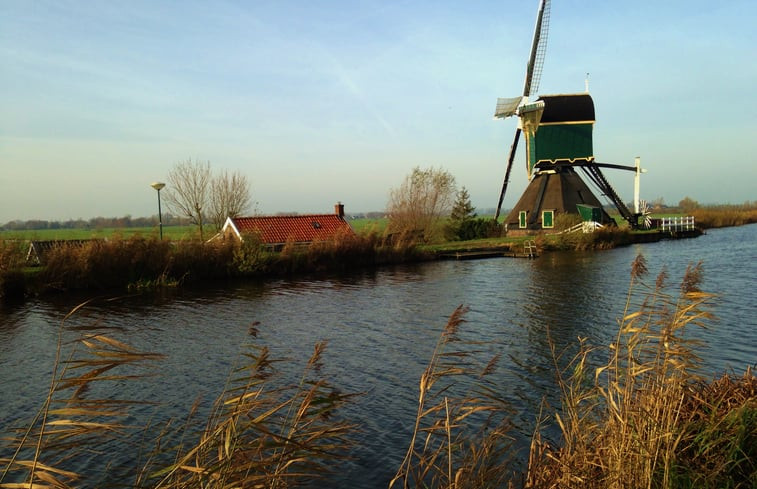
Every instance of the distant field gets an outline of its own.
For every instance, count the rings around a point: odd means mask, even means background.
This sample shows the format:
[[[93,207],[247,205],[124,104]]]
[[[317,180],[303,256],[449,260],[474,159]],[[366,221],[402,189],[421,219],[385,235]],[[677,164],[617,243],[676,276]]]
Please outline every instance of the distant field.
[[[361,218],[357,219],[346,219],[356,233],[370,232],[374,231],[381,234],[386,228],[389,219],[384,218],[372,219],[366,218]]]
[[[119,237],[129,237],[137,235],[148,237],[159,237],[159,227],[142,227],[140,228],[112,228],[90,229],[55,229],[12,231],[0,231],[0,239],[43,240],[62,240]],[[196,226],[167,226],[162,229],[164,237],[176,240],[195,236],[198,232]],[[213,231],[206,233],[208,237],[212,236]]]
[[[11,231],[0,231],[0,239],[41,240],[65,240],[121,237],[126,238],[137,235],[146,237],[159,236],[159,229],[155,227],[134,227],[132,228],[70,229],[54,229]],[[373,219],[364,218],[360,219],[348,219],[350,224],[357,233],[375,231],[379,233],[383,232],[387,224],[387,219]],[[167,226],[162,229],[164,238],[175,240],[185,239],[191,237],[197,237],[198,231],[196,226]],[[205,231],[206,240],[214,234],[215,230]]]
[[[59,240],[105,238],[118,236],[127,238],[136,235],[148,237],[153,236],[157,237],[159,232],[158,227],[116,228],[86,229],[54,229],[19,231],[0,231],[0,239],[43,240]],[[356,233],[362,233],[374,231],[382,234],[388,225],[388,218],[365,218],[347,219]],[[197,237],[198,233],[196,226],[165,226],[162,232],[165,238],[175,240]],[[610,215],[622,226],[627,225],[620,215]],[[670,214],[654,214],[654,217],[661,217],[682,216],[683,214],[668,213]],[[214,233],[211,227],[205,234],[208,240]],[[484,218],[493,218],[493,216],[477,216]]]

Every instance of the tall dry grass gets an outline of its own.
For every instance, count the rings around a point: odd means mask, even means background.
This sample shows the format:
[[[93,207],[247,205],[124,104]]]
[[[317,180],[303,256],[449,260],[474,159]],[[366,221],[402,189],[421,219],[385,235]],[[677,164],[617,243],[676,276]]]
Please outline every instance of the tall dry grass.
[[[187,281],[241,277],[256,277],[308,272],[340,271],[419,259],[420,255],[415,246],[391,244],[375,233],[363,234],[344,233],[329,241],[314,242],[304,246],[288,243],[280,253],[269,251],[260,241],[249,235],[243,242],[229,239],[206,242],[191,240],[177,242],[137,236],[126,239],[98,240],[81,245],[70,245],[63,242],[46,253],[42,269],[37,278],[41,290],[61,290],[82,289],[99,290],[123,288],[138,289],[177,284]]]
[[[739,381],[730,377],[708,384],[698,374],[697,343],[687,337],[686,330],[703,326],[710,317],[707,306],[714,296],[699,289],[702,273],[701,263],[687,269],[680,287],[671,291],[667,284],[667,272],[661,272],[652,285],[642,281],[648,270],[642,256],[633,263],[629,296],[616,340],[610,347],[610,361],[598,368],[592,368],[589,359],[594,349],[582,342],[579,354],[563,369],[559,369],[558,384],[562,393],[562,407],[552,415],[563,436],[558,446],[552,446],[535,433],[532,445],[526,487],[639,488],[666,487],[753,487],[757,479],[755,448],[744,449],[757,443],[757,398],[754,394],[755,380],[749,368]],[[698,447],[704,434],[723,424],[729,416],[742,416],[735,431],[741,430],[743,437],[731,453],[711,449],[718,443],[730,443],[727,431],[716,429],[715,441],[708,442],[708,456]],[[738,400],[703,423],[699,412],[713,413],[712,407],[723,404],[717,400],[720,395]],[[634,287],[648,287],[649,291],[641,303],[632,308]],[[702,394],[720,383],[728,385],[726,394]]]
[[[510,447],[507,422],[488,426],[482,437],[461,421],[471,413],[485,412],[492,419],[506,419],[506,404],[491,401],[497,396],[452,396],[449,389],[455,378],[473,373],[466,363],[467,353],[452,346],[465,311],[457,310],[442,334],[426,371],[421,377],[416,424],[406,456],[391,486],[458,489],[463,487],[590,488],[673,488],[708,487],[754,488],[757,483],[757,380],[749,367],[740,378],[730,374],[707,383],[698,373],[697,342],[689,338],[688,329],[703,327],[710,317],[708,306],[714,295],[700,291],[702,264],[689,266],[679,287],[669,287],[667,273],[663,270],[651,285],[645,281],[647,267],[641,255],[633,263],[628,297],[615,341],[609,347],[606,363],[596,366],[595,359],[600,350],[579,338],[579,353],[568,361],[552,347],[562,405],[553,409],[547,406],[539,415],[528,456],[526,473],[516,474],[514,466],[508,464]],[[555,424],[562,436],[557,440],[542,439],[542,429]]]
[[[126,239],[94,240],[82,245],[75,246],[62,242],[47,253],[39,277],[43,288],[67,290],[74,289],[105,289],[124,288],[130,285],[150,284],[163,285],[189,279],[201,279],[227,277],[233,274],[233,256],[235,244],[231,242],[206,243],[195,241],[174,242],[136,236]]]
[[[68,354],[64,354],[62,340],[65,327],[61,326],[55,365],[47,395],[40,409],[25,428],[17,430],[15,436],[4,442],[11,455],[0,459],[0,488],[70,488],[82,483],[83,475],[67,467],[86,454],[93,453],[112,439],[125,439],[134,428],[126,423],[129,408],[144,401],[139,400],[99,397],[95,394],[103,384],[115,385],[132,380],[145,373],[145,367],[161,358],[158,354],[138,351],[95,328],[83,328],[79,339]],[[87,304],[81,304],[63,319],[64,324],[69,317]]]
[[[457,308],[448,321],[437,343],[428,366],[420,378],[418,405],[415,424],[405,457],[388,487],[406,488],[425,487],[452,488],[503,487],[512,475],[510,462],[513,457],[509,404],[500,394],[497,386],[489,382],[488,378],[496,368],[500,356],[493,357],[487,364],[479,365],[473,360],[480,345],[462,342],[457,335],[467,309],[461,306]]]
[[[578,232],[549,234],[551,235],[538,234],[534,239],[539,250],[556,251],[554,250],[572,251],[601,250],[610,249],[629,244],[632,242],[630,229],[626,228],[612,227],[607,226],[588,233]]]
[[[757,203],[746,203],[742,205],[729,205],[709,206],[699,207],[688,213],[693,216],[698,227],[705,228],[714,228],[734,226],[757,223]]]
[[[155,462],[165,459],[156,451],[142,470],[137,486],[156,488],[251,487],[282,488],[297,487],[322,478],[331,472],[346,455],[351,444],[349,436],[354,427],[338,417],[337,410],[353,396],[337,391],[321,374],[320,369],[326,342],[317,343],[297,385],[279,385],[273,382],[275,361],[266,347],[251,347],[246,354],[247,363],[235,371],[223,393],[217,400],[206,425],[195,441],[181,447],[172,454],[174,462],[165,467]]]
[[[21,296],[24,294],[26,287],[23,270],[25,259],[25,243],[17,240],[0,240],[0,299],[11,297]]]
[[[220,394],[206,422],[193,418],[195,405],[186,422],[162,426],[138,426],[130,423],[129,409],[150,400],[104,397],[98,393],[120,392],[119,385],[137,380],[141,375],[152,374],[162,355],[138,350],[104,332],[101,324],[77,328],[81,335],[69,353],[64,351],[63,341],[59,340],[56,363],[48,393],[41,408],[26,427],[18,430],[13,438],[3,440],[8,457],[0,458],[0,489],[47,488],[68,489],[92,484],[88,477],[74,469],[82,457],[100,452],[111,440],[117,440],[120,449],[133,450],[134,465],[126,470],[124,487],[175,488],[201,488],[250,487],[287,488],[307,485],[329,474],[347,454],[354,426],[339,417],[338,410],[355,395],[343,393],[330,384],[321,371],[326,342],[316,343],[299,381],[293,384],[281,381],[274,366],[280,359],[272,358],[267,348],[251,345],[247,348],[240,366],[233,371],[226,385],[219,386]],[[144,439],[155,439],[155,447],[135,445],[135,433]],[[61,330],[62,339],[66,320],[87,305],[82,303],[65,318]],[[107,471],[110,466],[104,460],[100,468]],[[250,330],[252,337],[257,334],[254,323]]]

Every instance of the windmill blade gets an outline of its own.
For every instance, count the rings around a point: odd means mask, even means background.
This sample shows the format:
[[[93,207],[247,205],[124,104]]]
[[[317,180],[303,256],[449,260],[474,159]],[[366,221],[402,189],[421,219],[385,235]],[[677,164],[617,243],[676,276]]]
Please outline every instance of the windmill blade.
[[[494,218],[495,222],[498,220],[501,210],[502,203],[505,195],[507,186],[509,182],[510,174],[521,132],[521,129],[517,128],[515,134],[514,139],[510,149],[505,175],[499,199]]]
[[[521,97],[505,99],[498,99],[497,107],[495,111],[495,118],[505,118],[516,114],[518,109],[527,99],[533,93],[538,89],[542,69],[546,52],[547,36],[549,24],[550,8],[550,0],[541,0],[539,5],[531,50],[527,67],[523,93]],[[515,133],[514,139],[510,149],[505,175],[495,214],[495,221],[498,219],[509,180],[513,162],[522,129],[518,128]]]
[[[546,49],[548,33],[550,12],[550,0],[541,0],[537,14],[537,18],[535,26],[530,56],[528,62],[526,76],[523,93],[524,96],[530,96],[538,90],[541,74],[546,53]]]
[[[652,224],[651,214],[651,210],[646,200],[642,199],[640,202],[640,213],[642,220],[642,227],[645,229],[650,229]]]

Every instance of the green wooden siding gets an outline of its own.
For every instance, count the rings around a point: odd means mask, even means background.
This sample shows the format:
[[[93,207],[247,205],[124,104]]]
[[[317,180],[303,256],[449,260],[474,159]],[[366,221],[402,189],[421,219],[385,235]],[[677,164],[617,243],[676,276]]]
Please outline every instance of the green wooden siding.
[[[539,127],[534,137],[529,139],[529,165],[531,169],[540,161],[588,159],[593,157],[592,129],[593,123],[567,124],[543,125]]]

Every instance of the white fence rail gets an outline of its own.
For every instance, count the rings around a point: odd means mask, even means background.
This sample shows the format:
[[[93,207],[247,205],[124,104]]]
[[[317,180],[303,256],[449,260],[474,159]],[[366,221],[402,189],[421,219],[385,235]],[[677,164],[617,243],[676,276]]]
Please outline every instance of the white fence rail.
[[[597,222],[591,221],[586,221],[577,224],[561,232],[561,234],[566,234],[581,231],[584,233],[590,233],[605,226]]]
[[[695,222],[693,216],[688,216],[686,217],[667,217],[661,218],[661,228],[663,232],[690,231],[695,229]]]

